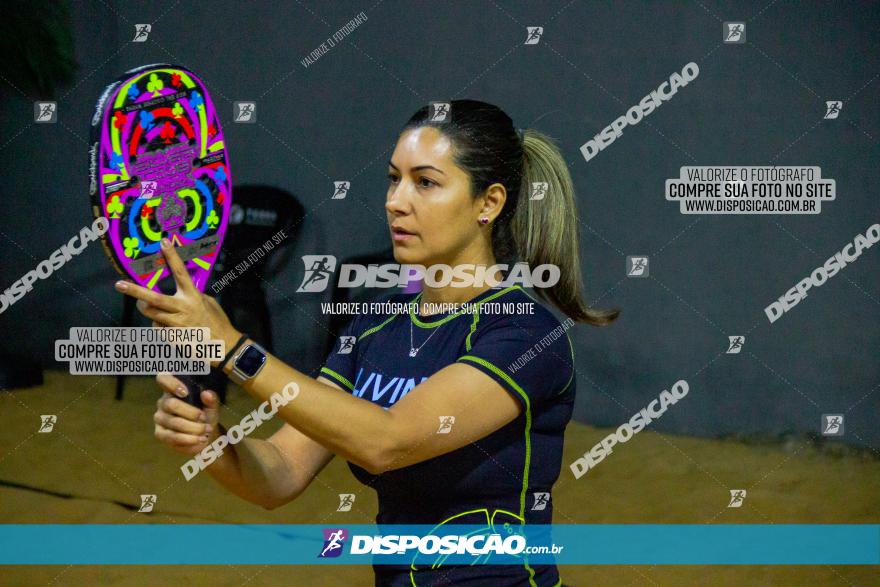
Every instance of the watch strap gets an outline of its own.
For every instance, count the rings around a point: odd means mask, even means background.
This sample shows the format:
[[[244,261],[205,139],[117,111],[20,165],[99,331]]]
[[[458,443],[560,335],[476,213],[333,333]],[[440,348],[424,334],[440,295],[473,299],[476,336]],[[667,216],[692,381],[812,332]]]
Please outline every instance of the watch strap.
[[[248,339],[248,335],[243,332],[241,336],[232,348],[226,353],[224,358],[217,368],[218,370],[222,371],[231,358],[235,355],[235,353],[244,343]]]

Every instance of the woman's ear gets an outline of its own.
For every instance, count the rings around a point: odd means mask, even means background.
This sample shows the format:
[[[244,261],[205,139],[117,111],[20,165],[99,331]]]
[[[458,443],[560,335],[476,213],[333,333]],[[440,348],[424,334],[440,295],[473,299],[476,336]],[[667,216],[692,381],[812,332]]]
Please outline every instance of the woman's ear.
[[[504,186],[498,182],[489,186],[486,190],[482,199],[483,200],[480,213],[487,215],[492,219],[497,218],[500,214],[506,201],[507,194]]]

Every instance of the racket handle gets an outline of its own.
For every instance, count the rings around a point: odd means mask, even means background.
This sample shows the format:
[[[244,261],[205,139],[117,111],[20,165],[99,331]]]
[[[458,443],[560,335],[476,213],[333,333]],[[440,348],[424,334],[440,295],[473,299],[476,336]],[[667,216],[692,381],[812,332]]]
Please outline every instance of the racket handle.
[[[176,377],[183,382],[188,391],[188,396],[183,398],[185,402],[195,407],[200,409],[204,407],[200,397],[201,391],[207,388],[210,380],[209,375],[179,375]]]

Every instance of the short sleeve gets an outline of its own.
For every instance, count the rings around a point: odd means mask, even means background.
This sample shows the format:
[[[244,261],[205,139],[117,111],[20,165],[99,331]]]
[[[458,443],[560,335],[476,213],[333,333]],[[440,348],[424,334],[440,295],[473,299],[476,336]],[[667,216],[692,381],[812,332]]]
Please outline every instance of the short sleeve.
[[[357,344],[357,338],[360,334],[361,320],[358,314],[343,328],[342,333],[336,340],[333,348],[327,356],[320,371],[320,375],[333,381],[348,391],[353,393],[358,349]]]
[[[563,326],[547,311],[545,316],[504,316],[485,326],[474,331],[466,342],[466,353],[456,361],[470,365],[484,372],[512,394],[525,408],[534,407],[559,396],[570,388],[574,375],[573,353],[570,340]]]

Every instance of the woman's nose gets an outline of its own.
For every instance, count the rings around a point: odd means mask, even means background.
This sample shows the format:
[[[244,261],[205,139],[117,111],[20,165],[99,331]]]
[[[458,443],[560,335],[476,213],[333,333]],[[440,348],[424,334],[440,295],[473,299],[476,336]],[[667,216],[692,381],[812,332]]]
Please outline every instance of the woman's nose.
[[[385,207],[388,212],[397,215],[406,214],[409,210],[409,201],[404,189],[403,190],[399,184],[389,191],[386,201]]]

